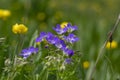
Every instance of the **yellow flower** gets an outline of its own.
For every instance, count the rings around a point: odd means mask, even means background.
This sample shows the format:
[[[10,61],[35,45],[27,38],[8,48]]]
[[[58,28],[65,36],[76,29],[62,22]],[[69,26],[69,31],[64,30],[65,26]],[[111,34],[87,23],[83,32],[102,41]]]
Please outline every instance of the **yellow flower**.
[[[109,40],[106,45],[107,50],[108,49],[113,48],[111,49],[117,48],[118,44],[116,41],[112,41],[110,44]]]
[[[1,18],[5,19],[11,15],[11,12],[8,10],[6,10],[0,9],[0,18]]]
[[[62,22],[60,26],[62,27],[60,28],[65,28],[67,26],[68,22],[64,22],[63,23]]]
[[[28,30],[28,29],[25,25],[21,24],[17,25],[19,24],[14,24],[16,25],[13,25],[12,29],[13,33],[18,34],[25,34]]]
[[[85,69],[89,68],[90,64],[88,61],[84,61],[83,64],[83,68]]]

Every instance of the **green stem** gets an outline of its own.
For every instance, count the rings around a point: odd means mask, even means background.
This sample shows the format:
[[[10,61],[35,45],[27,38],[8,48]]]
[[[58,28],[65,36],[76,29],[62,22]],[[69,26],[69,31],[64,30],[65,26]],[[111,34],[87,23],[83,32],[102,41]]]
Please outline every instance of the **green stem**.
[[[115,24],[110,32],[110,33],[107,38],[105,42],[101,48],[98,54],[98,56],[96,60],[95,64],[90,75],[89,79],[87,80],[92,80],[93,73],[95,72],[97,64],[98,64],[98,62],[103,54],[104,49],[107,43],[110,39],[113,34],[117,28],[120,21],[120,15],[119,15],[117,20]]]

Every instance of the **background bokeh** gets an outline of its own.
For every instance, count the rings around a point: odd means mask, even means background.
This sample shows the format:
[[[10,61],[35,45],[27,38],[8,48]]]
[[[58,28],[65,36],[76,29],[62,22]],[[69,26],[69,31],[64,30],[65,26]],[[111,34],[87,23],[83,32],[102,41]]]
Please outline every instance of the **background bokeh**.
[[[65,22],[69,22],[74,25],[77,25],[79,29],[76,33],[77,36],[79,36],[80,40],[74,47],[77,51],[78,50],[83,53],[82,60],[82,61],[87,60],[91,62],[92,63],[94,63],[97,57],[100,47],[103,45],[108,33],[112,28],[113,27],[120,12],[120,0],[0,0],[0,9],[6,9],[10,11],[12,15],[5,19],[0,19],[0,37],[2,37],[6,38],[6,46],[3,47],[7,47],[8,44],[9,45],[13,46],[16,44],[16,40],[14,39],[18,38],[12,32],[12,26],[16,23],[21,23],[25,24],[28,28],[29,29],[25,39],[24,47],[28,47],[30,39],[32,38],[35,31],[38,30],[38,34],[42,31],[53,31],[52,29],[56,24],[60,24],[65,21]],[[105,55],[108,56],[109,60],[116,78],[117,77],[120,76],[120,50],[120,45],[119,47],[120,41],[120,32],[119,34],[120,29],[120,25],[119,25],[113,37],[114,40],[118,43],[118,47],[115,49],[110,50],[106,49],[105,50]],[[106,61],[102,58],[97,66],[96,77],[95,80],[99,80],[96,78],[100,76],[105,76],[105,75],[100,73],[104,73]],[[3,65],[1,65],[2,64],[4,64],[4,57],[8,56],[9,52],[4,53],[3,48],[0,48],[0,59],[0,67],[1,69]],[[103,80],[102,77],[100,79],[101,80]]]

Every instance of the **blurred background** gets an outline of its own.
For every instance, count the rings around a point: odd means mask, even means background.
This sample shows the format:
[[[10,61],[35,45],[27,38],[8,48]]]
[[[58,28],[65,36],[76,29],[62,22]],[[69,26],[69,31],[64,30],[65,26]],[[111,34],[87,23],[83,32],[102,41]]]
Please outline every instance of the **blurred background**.
[[[9,16],[5,18],[0,18],[0,37],[6,38],[6,44],[11,45],[15,45],[15,40],[17,37],[12,32],[12,26],[17,23],[21,23],[25,24],[28,28],[29,29],[27,35],[26,33],[26,38],[25,42],[24,47],[28,46],[29,42],[29,40],[33,37],[33,33],[37,30],[39,31],[38,34],[42,31],[53,31],[52,28],[53,27],[57,24],[61,24],[63,22],[69,22],[74,25],[77,25],[79,29],[76,33],[77,36],[79,36],[80,40],[75,46],[74,48],[77,50],[81,51],[83,53],[82,60],[87,60],[91,62],[93,62],[96,60],[100,47],[103,45],[109,31],[111,30],[115,23],[117,19],[120,12],[120,0],[0,0],[0,9],[10,10],[10,16]],[[110,65],[112,65],[112,70],[113,68],[116,75],[117,76],[119,76],[120,72],[120,49],[119,51],[120,45],[119,47],[120,41],[120,35],[119,33],[120,29],[120,25],[119,25],[113,37],[113,39],[117,42],[118,46],[114,49],[109,50],[105,48],[105,52],[109,59],[111,63]],[[101,66],[107,63],[103,60],[99,61],[97,76],[102,75],[101,72],[105,69]],[[5,53],[7,54],[2,54],[4,50],[1,50],[1,54],[5,56],[7,56],[8,52]],[[0,58],[1,60],[1,64],[3,63],[3,59]]]

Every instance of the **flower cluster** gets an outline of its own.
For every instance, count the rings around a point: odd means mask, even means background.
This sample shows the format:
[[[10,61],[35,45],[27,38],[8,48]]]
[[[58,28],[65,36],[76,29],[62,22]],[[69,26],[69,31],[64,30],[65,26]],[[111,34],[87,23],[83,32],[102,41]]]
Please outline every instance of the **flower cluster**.
[[[24,60],[25,59],[31,55],[31,54],[36,53],[38,52],[38,48],[35,48],[31,46],[32,47],[27,48],[22,50],[20,55],[23,56]]]
[[[76,38],[76,34],[75,36],[72,32],[78,29],[77,26],[73,26],[69,23],[62,25],[57,24],[56,27],[53,27],[53,31],[54,29],[57,33],[57,35],[54,34],[50,32],[41,32],[39,36],[37,37],[35,41],[36,43],[40,43],[44,41],[46,41],[48,45],[53,45],[54,46],[59,50],[60,50],[68,56],[70,57],[74,55],[74,51],[71,49],[70,48],[67,44],[69,43],[72,44],[75,42],[76,42],[80,39],[77,37]],[[33,48],[27,48],[29,49],[22,50],[21,55],[22,56],[25,58],[29,57],[31,54],[31,53],[38,52],[38,50],[37,49],[32,47]],[[69,63],[71,60],[69,59],[65,59],[67,60],[65,61]],[[67,32],[67,36],[66,34]]]
[[[0,18],[5,19],[11,15],[11,12],[8,10],[0,9]]]
[[[64,27],[58,24],[56,25],[57,26],[52,29],[55,30],[57,32],[58,36],[55,35],[50,32],[46,33],[47,32],[41,32],[39,36],[36,38],[36,42],[41,42],[45,40],[46,41],[50,44],[54,45],[56,47],[61,50],[66,54],[69,56],[71,56],[75,53],[74,52],[71,48],[70,50],[69,48],[66,44],[66,42],[71,43],[71,44],[79,40],[79,38],[75,36],[72,32],[78,29],[77,26],[72,26],[69,22],[66,26],[65,24]],[[67,32],[70,34],[66,36],[63,34],[65,33]],[[62,37],[60,36],[59,35],[59,34],[63,36]]]
[[[21,24],[17,24],[13,25],[12,29],[13,33],[18,34],[25,34],[28,30],[28,29],[25,25]]]

